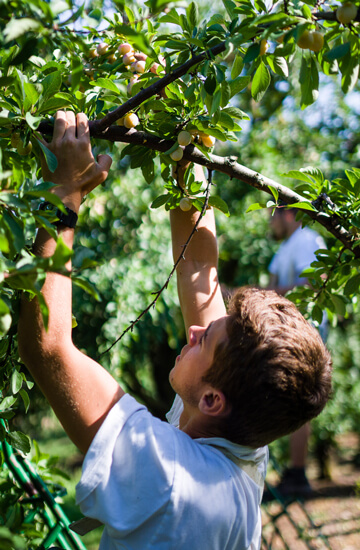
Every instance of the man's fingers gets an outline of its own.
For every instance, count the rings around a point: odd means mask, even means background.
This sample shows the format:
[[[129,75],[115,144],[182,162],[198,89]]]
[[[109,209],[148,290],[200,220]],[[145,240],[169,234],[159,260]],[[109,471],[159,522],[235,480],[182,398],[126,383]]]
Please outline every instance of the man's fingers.
[[[71,138],[75,138],[76,134],[76,122],[75,113],[72,111],[67,111],[66,114],[66,119],[67,125],[65,133],[67,137]]]
[[[84,138],[89,141],[90,141],[90,136],[88,122],[87,116],[83,113],[78,113],[76,117],[77,127],[77,135],[78,139]]]
[[[103,181],[105,180],[110,169],[112,163],[112,159],[109,155],[105,154],[100,154],[102,155],[98,155],[97,160],[99,166],[102,171],[104,176],[104,180]]]
[[[62,139],[65,133],[67,125],[66,117],[66,113],[63,111],[57,111],[55,117],[54,129],[53,134],[53,141],[57,140]]]

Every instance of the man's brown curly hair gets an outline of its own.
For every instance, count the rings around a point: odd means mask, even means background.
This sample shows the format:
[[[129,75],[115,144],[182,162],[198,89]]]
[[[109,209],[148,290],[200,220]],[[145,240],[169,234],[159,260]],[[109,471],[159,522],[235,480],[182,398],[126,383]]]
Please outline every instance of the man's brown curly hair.
[[[225,438],[240,444],[252,447],[263,446],[278,438],[294,431],[321,412],[331,394],[331,383],[332,363],[330,355],[316,329],[305,319],[291,302],[275,292],[250,288],[240,288],[230,301],[226,328],[228,337],[225,343],[219,344],[214,354],[214,360],[203,380],[223,392],[231,408],[231,413],[218,426]]]

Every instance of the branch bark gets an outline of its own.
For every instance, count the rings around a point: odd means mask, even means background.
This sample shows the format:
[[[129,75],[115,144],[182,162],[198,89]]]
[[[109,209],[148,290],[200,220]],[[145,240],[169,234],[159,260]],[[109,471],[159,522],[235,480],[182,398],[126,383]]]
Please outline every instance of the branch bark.
[[[232,179],[237,179],[273,197],[270,187],[275,188],[278,192],[280,200],[288,204],[293,204],[299,202],[310,202],[310,201],[282,184],[238,163],[235,157],[226,157],[210,154],[209,158],[193,145],[189,145],[184,150],[184,159],[201,165],[209,169],[227,174]],[[114,142],[131,143],[164,153],[174,145],[174,140],[169,140],[141,131],[115,126],[111,126],[102,131],[96,121],[89,121],[90,133],[93,138],[105,139]],[[360,259],[360,246],[355,246],[359,243],[350,232],[341,226],[341,218],[335,214],[329,214],[316,210],[306,210],[306,214],[324,227],[342,243],[344,247],[352,251],[356,257]],[[42,134],[52,135],[53,127],[49,122],[42,122],[38,129]]]

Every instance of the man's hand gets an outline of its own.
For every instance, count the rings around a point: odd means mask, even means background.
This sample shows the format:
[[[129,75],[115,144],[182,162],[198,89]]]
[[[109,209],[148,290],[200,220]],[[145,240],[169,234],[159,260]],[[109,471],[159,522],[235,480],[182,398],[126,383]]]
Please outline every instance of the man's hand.
[[[44,157],[42,161],[42,173],[44,181],[50,181],[56,184],[54,192],[63,200],[64,204],[76,212],[78,212],[83,197],[89,193],[106,179],[112,160],[109,155],[99,155],[97,162],[92,154],[88,121],[84,113],[75,114],[71,111],[57,111],[55,119],[53,137],[50,143],[42,142],[56,155],[58,162],[58,168],[51,174]]]

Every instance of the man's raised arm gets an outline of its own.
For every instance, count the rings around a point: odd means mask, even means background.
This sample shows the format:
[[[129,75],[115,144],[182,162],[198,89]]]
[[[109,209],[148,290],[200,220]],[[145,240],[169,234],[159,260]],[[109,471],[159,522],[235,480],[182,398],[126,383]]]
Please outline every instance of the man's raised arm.
[[[201,220],[197,230],[185,252],[184,258],[179,264],[177,270],[177,279],[179,298],[186,330],[192,325],[196,325],[205,327],[212,321],[225,315],[226,311],[219,284],[217,271],[218,259],[218,252],[214,214],[212,209],[208,209]],[[200,214],[194,207],[190,211],[184,212],[179,208],[170,211],[173,254],[175,262],[183,250],[185,244]],[[200,166],[195,165],[195,175],[197,181],[205,181],[203,170]],[[182,177],[181,172],[178,177]]]
[[[18,333],[20,355],[61,422],[65,430],[80,450],[85,453],[109,410],[121,398],[124,393],[112,376],[97,363],[83,354],[72,343],[72,293],[70,277],[48,272],[42,291],[49,309],[49,328],[45,330],[37,298],[30,301],[24,298],[22,302]],[[87,118],[82,112],[75,117],[74,113],[58,111],[55,121],[53,138],[48,147],[57,157],[58,167],[52,175],[43,163],[43,179],[57,184],[54,191],[62,200],[65,206],[78,213],[83,197],[106,179],[111,163],[111,158],[107,155],[100,155],[97,163],[92,155]],[[53,256],[57,242],[43,229],[39,229],[35,244],[35,254],[45,257]],[[69,248],[73,247],[74,229],[59,224],[58,233]],[[71,270],[70,262],[66,267]]]

